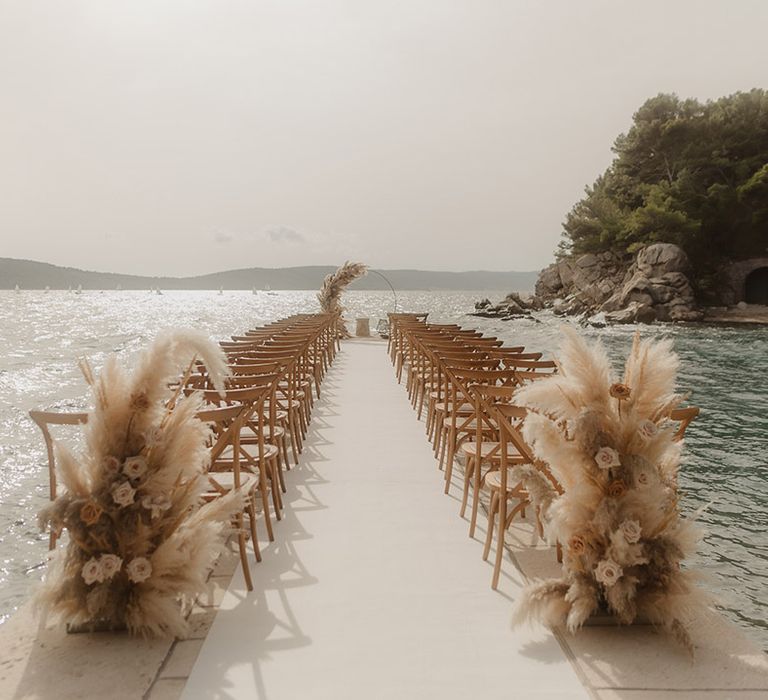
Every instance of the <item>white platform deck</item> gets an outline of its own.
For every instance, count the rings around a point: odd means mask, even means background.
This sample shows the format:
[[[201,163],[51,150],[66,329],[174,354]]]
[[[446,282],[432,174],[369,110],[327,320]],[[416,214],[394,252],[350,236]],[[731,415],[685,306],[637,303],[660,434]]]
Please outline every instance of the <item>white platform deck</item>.
[[[275,527],[275,543],[263,543],[263,563],[253,566],[255,591],[246,595],[241,571],[235,575],[187,683],[183,698],[263,698],[271,700],[416,699],[585,698],[589,696],[555,638],[545,630],[510,629],[510,611],[521,581],[511,562],[506,562],[499,593],[490,589],[491,566],[481,560],[481,542],[467,538],[467,522],[458,517],[458,500],[442,494],[442,480],[424,433],[394,377],[383,344],[371,342],[347,342],[322,387],[301,463],[288,474],[286,518]]]

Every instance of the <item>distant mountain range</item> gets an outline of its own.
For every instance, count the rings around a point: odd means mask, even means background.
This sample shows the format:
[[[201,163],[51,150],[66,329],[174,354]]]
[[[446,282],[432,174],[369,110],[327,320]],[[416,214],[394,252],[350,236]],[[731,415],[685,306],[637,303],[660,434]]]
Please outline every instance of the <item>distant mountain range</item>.
[[[17,285],[22,289],[66,289],[80,286],[84,289],[129,289],[206,290],[222,288],[226,290],[267,289],[279,290],[283,289],[304,290],[319,289],[325,276],[337,268],[330,266],[312,266],[281,268],[250,268],[226,271],[191,277],[153,277],[89,271],[26,260],[0,258],[0,289],[12,289]],[[520,272],[503,272],[481,271],[449,272],[402,269],[404,270],[379,270],[397,290],[477,290],[532,291],[538,275],[538,271]],[[351,288],[361,290],[385,290],[389,288],[383,278],[372,272],[354,283]]]

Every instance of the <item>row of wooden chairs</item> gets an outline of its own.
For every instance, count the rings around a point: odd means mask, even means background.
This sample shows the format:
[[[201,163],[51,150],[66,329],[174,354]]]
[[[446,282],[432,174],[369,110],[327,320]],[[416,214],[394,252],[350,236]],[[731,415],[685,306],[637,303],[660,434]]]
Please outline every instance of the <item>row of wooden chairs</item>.
[[[211,426],[207,500],[212,500],[237,489],[247,494],[245,509],[235,519],[239,552],[248,591],[253,589],[246,545],[249,536],[257,561],[261,561],[256,524],[258,502],[269,540],[274,540],[273,518],[281,520],[284,507],[282,496],[286,491],[284,472],[290,469],[291,458],[296,464],[302,451],[315,397],[320,397],[320,385],[339,348],[334,316],[325,314],[292,316],[220,342],[231,371],[223,395],[214,389],[206,368],[200,361],[180,380],[177,393],[183,396],[202,394],[206,406],[198,413],[198,418]],[[47,449],[51,500],[57,496],[57,487],[54,443],[50,428],[55,425],[80,425],[88,421],[88,413],[65,413],[46,411],[31,411],[30,416],[42,430]],[[56,547],[56,534],[50,533],[50,548]],[[244,526],[246,516],[249,521],[248,531]]]
[[[454,463],[463,456],[463,484],[460,515],[465,517],[471,493],[469,535],[474,538],[482,489],[489,495],[488,521],[482,559],[488,559],[495,532],[497,543],[491,586],[497,588],[501,569],[505,534],[517,515],[524,518],[531,501],[522,483],[510,478],[511,469],[521,465],[531,465],[561,494],[563,489],[545,464],[535,458],[520,432],[528,410],[515,404],[515,393],[523,385],[550,376],[558,370],[556,361],[542,359],[541,352],[527,352],[523,346],[507,346],[500,340],[454,324],[430,324],[423,314],[391,314],[388,351],[399,382],[404,379],[410,400],[420,419],[426,404],[426,431],[439,466],[444,473],[444,492],[448,493],[452,483]],[[681,439],[687,427],[700,411],[695,406],[674,410],[669,417],[680,424],[675,438]],[[538,534],[543,535],[541,520],[536,512]],[[558,560],[562,552],[557,544]]]

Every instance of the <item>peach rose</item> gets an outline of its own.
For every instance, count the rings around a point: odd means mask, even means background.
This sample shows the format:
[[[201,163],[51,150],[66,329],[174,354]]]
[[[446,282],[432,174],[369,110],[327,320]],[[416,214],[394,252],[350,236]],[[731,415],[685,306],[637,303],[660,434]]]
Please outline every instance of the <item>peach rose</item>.
[[[126,571],[130,580],[136,583],[141,583],[150,577],[152,572],[151,562],[144,557],[138,557],[131,560],[126,567]]]
[[[568,543],[568,547],[571,552],[576,556],[580,556],[584,554],[586,550],[586,542],[584,538],[580,535],[576,535],[571,537]]]
[[[600,468],[606,470],[615,467],[621,466],[621,463],[619,453],[614,449],[607,446],[602,446],[594,456],[595,461]]]
[[[624,481],[619,479],[611,481],[608,487],[607,492],[610,497],[615,498],[619,498],[623,496],[626,492],[626,487]]]
[[[115,503],[122,507],[130,505],[134,502],[135,492],[129,481],[126,481],[112,487],[111,491],[112,497]]]
[[[122,469],[123,473],[131,479],[138,479],[146,473],[148,467],[146,459],[141,455],[127,458]]]
[[[636,476],[636,481],[637,485],[641,488],[647,488],[650,484],[650,478],[648,472],[644,471],[639,471]]]
[[[639,434],[645,439],[651,439],[658,434],[658,428],[656,424],[652,421],[648,420],[644,420],[640,425],[638,429]]]
[[[613,586],[623,574],[622,568],[610,558],[599,562],[595,570],[595,577],[598,582],[601,583],[607,587]]]
[[[98,522],[103,512],[103,510],[98,504],[93,501],[88,501],[81,507],[79,515],[81,521],[87,526],[91,526]]]
[[[90,586],[94,583],[104,581],[104,573],[100,563],[95,557],[91,557],[83,566],[81,570],[81,574],[86,584]]]
[[[105,581],[111,579],[121,569],[122,563],[122,559],[114,554],[103,554],[99,560],[99,561]]]
[[[619,529],[627,542],[628,544],[636,544],[640,539],[642,531],[639,521],[633,520],[625,520],[620,524]]]
[[[609,390],[610,396],[619,400],[625,400],[629,398],[631,394],[631,388],[625,384],[619,383],[615,383],[610,386]]]

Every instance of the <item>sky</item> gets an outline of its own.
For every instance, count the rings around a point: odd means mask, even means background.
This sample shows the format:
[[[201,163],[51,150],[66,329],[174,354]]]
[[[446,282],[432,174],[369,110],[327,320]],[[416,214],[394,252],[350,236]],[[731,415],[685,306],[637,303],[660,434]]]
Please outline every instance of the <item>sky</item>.
[[[375,267],[444,270],[535,270],[551,262],[566,213],[613,158],[610,147],[645,99],[663,91],[704,100],[768,85],[768,3],[763,0],[577,0],[271,0],[0,0],[0,257],[24,258],[95,270],[142,274],[190,275],[234,268],[340,263],[351,258]]]

